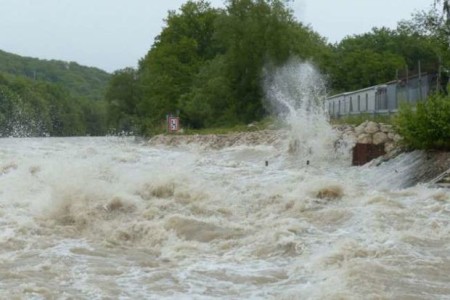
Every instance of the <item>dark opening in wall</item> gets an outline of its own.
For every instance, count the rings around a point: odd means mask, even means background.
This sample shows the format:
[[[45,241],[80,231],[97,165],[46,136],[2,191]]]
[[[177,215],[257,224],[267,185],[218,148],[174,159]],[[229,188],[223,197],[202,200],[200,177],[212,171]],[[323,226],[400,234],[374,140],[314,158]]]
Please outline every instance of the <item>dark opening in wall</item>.
[[[357,143],[353,149],[353,159],[352,164],[355,166],[359,166],[363,165],[372,160],[386,154],[385,150],[384,149],[384,144],[377,145],[371,144],[365,144]]]

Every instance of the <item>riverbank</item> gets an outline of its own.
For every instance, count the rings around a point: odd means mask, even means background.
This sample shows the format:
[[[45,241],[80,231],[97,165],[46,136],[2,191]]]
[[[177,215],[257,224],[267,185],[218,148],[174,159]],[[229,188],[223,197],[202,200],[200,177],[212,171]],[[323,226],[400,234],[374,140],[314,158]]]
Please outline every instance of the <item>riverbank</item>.
[[[384,145],[386,154],[366,164],[366,167],[377,167],[384,164],[396,164],[390,161],[395,159],[404,160],[404,157],[411,157],[410,166],[407,172],[396,175],[399,171],[392,167],[393,176],[405,176],[405,186],[411,186],[423,183],[428,183],[450,169],[450,152],[438,151],[421,151],[407,152],[402,148],[401,143],[402,137],[396,133],[392,126],[386,124],[367,121],[357,126],[351,125],[333,125],[336,135],[335,146],[342,146],[344,143],[349,152],[356,143],[380,145]],[[261,130],[249,132],[241,132],[225,134],[185,135],[158,135],[149,140],[148,144],[153,146],[162,145],[172,147],[189,146],[196,147],[201,149],[218,150],[229,147],[245,146],[269,145],[286,152],[290,152],[291,140],[291,136],[288,130],[284,129],[276,130]],[[444,175],[443,181],[447,180]]]
[[[165,134],[156,136],[150,139],[148,143],[153,146],[158,145],[174,146],[191,145],[195,145],[207,149],[214,149],[216,150],[224,148],[245,145],[268,145],[281,146],[283,142],[288,138],[288,130],[258,130],[260,131],[240,132],[224,134],[186,135],[178,134],[169,135]]]
[[[179,146],[184,145],[197,145],[203,148],[216,149],[244,145],[269,145],[280,146],[291,137],[288,129],[282,129],[272,130],[267,129],[247,132],[235,132],[224,134],[198,134],[194,135],[174,134],[169,135],[167,134],[158,135],[149,140],[149,145],[155,145]],[[399,144],[401,137],[396,133],[391,125],[380,123],[366,121],[358,126],[350,125],[334,125],[333,128],[336,134],[334,145],[346,144],[350,148],[357,143],[378,145],[384,144],[385,151],[388,157],[392,157],[394,154],[399,152]]]

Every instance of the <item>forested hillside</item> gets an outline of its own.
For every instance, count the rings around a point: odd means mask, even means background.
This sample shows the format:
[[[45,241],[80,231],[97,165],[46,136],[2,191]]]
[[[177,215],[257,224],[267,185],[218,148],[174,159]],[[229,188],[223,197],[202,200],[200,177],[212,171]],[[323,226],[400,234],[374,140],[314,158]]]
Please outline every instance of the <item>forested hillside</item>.
[[[81,66],[73,62],[69,63],[55,60],[49,61],[23,57],[0,50],[0,136],[47,136],[102,135],[107,132],[106,122],[107,118],[106,113],[107,112],[104,95],[110,75],[99,69]]]
[[[69,62],[53,60],[43,60],[34,58],[24,57],[18,55],[5,52],[0,49],[0,72],[12,75],[26,77],[33,80],[43,81],[57,84],[62,87],[68,90],[72,96],[84,98],[92,100],[98,100],[103,99],[107,84],[111,75],[104,71],[97,68],[82,66],[74,62]]]
[[[22,77],[17,76],[13,77],[0,74],[0,137],[14,136],[18,137],[31,136],[67,136],[84,135],[88,134],[93,135],[102,135],[106,133],[106,109],[104,101],[94,101],[72,96],[68,90],[58,85],[42,81],[36,81]]]

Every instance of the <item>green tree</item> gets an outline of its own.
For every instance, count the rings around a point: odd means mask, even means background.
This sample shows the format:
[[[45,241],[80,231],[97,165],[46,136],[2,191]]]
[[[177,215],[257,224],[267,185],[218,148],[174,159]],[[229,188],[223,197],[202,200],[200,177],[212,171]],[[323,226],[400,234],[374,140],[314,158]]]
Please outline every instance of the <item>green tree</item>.
[[[226,12],[218,17],[216,23],[216,37],[224,51],[211,62],[202,68],[187,99],[185,110],[189,116],[193,116],[194,107],[199,106],[204,114],[204,126],[214,126],[226,124],[245,123],[260,119],[266,114],[262,101],[264,94],[262,85],[265,67],[281,65],[292,56],[296,56],[306,59],[314,59],[325,53],[326,45],[325,41],[307,27],[295,21],[291,11],[286,5],[284,1],[267,1],[235,0],[227,2]]]
[[[115,72],[110,81],[105,97],[108,104],[107,110],[108,112],[108,126],[118,132],[130,132],[135,130],[137,110],[137,102],[138,98],[137,93],[137,77],[136,70],[131,68],[127,68]]]
[[[85,126],[86,130],[86,134],[93,136],[99,136],[103,135],[108,131],[107,124],[107,101],[99,101],[93,102],[88,100],[84,100],[80,102],[82,117],[83,115],[82,121]]]
[[[236,109],[232,106],[234,93],[231,85],[231,81],[226,75],[227,70],[226,61],[223,55],[216,57],[212,60],[206,63],[195,77],[192,87],[189,93],[185,94],[180,98],[179,105],[181,109],[181,114],[182,118],[190,127],[197,128],[220,126],[237,123]]]
[[[450,61],[449,60],[450,32],[450,20],[448,17],[448,1],[444,0],[445,1],[437,1],[434,3],[443,3],[444,10],[441,11],[436,5],[427,11],[420,11],[414,14],[411,20],[403,21],[399,23],[399,31],[411,35],[418,36],[432,48],[435,54],[441,61],[441,63]]]
[[[240,122],[247,123],[261,118],[265,112],[261,101],[264,95],[262,87],[263,67],[268,63],[279,65],[286,61],[291,55],[300,53],[294,51],[295,41],[301,28],[294,20],[292,13],[285,5],[284,1],[275,1],[229,0],[227,4],[227,14],[221,17],[218,22],[218,36],[225,45],[226,75],[229,79],[233,94],[228,98],[232,101],[228,105],[235,110],[234,114]],[[304,38],[301,42],[305,42]]]
[[[220,47],[214,41],[214,22],[221,11],[210,7],[210,4],[204,1],[189,1],[180,7],[180,12],[170,11],[166,22],[166,26],[156,39],[154,44],[144,59],[139,62],[138,79],[140,98],[138,105],[138,115],[141,121],[142,130],[147,131],[151,127],[157,127],[167,113],[175,113],[179,108],[179,104],[184,94],[189,92],[194,78],[204,63],[213,58],[220,52]]]
[[[442,5],[442,11],[443,15],[446,20],[446,24],[449,25],[450,23],[450,1],[448,0],[435,0],[434,2],[436,8],[436,5]]]
[[[344,91],[357,89],[393,80],[396,75],[402,76],[406,76],[406,68],[409,74],[417,74],[419,60],[421,64],[421,71],[435,72],[437,68],[439,57],[436,53],[436,41],[429,37],[413,31],[403,23],[395,30],[384,28],[375,28],[370,32],[345,38],[338,44],[333,47],[335,62],[331,68],[332,87],[336,91]]]
[[[295,20],[285,1],[277,0],[231,0],[226,2],[226,10],[214,9],[205,1],[189,1],[183,5],[178,12],[170,11],[166,21],[166,25],[147,54],[139,63],[137,74],[137,91],[136,112],[141,130],[145,132],[160,125],[167,113],[180,112],[184,124],[192,127],[217,126],[245,123],[260,119],[265,113],[262,101],[264,96],[262,87],[263,77],[263,69],[267,66],[281,65],[291,56],[321,61],[330,56],[325,40],[311,30]]]

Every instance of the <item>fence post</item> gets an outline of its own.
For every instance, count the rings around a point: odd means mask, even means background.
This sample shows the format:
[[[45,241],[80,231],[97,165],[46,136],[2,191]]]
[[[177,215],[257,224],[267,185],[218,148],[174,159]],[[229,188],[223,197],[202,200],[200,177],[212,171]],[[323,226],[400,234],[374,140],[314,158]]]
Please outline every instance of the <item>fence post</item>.
[[[409,73],[408,66],[406,66],[406,99],[408,104],[410,102],[409,83]]]
[[[419,59],[418,63],[418,67],[419,75],[418,79],[419,89],[419,101],[422,101],[422,83],[421,66],[421,62]]]

